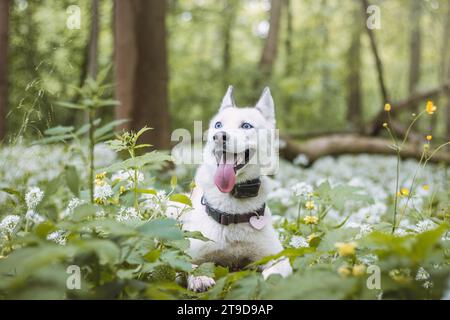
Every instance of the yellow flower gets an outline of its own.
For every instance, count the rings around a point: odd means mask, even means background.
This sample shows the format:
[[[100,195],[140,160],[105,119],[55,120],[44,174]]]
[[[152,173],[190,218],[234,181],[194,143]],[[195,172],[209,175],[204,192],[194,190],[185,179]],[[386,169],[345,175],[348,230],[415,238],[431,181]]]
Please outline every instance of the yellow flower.
[[[350,242],[346,243],[342,242],[337,242],[339,243],[335,243],[335,247],[336,247],[338,252],[340,256],[344,257],[347,256],[351,256],[355,254],[355,250],[357,246],[358,245],[354,242]]]
[[[305,216],[304,219],[305,224],[317,224],[318,222],[318,217],[314,216]]]
[[[408,189],[406,188],[401,188],[400,193],[401,196],[409,196],[410,193]]]
[[[357,277],[361,276],[365,274],[366,268],[364,265],[360,264],[361,265],[356,265],[353,267],[352,274]]]
[[[124,186],[120,186],[119,191],[120,194],[123,194],[126,190]]]
[[[383,127],[386,128],[388,127],[388,125],[385,121],[385,123],[383,123]]]
[[[431,136],[433,135],[427,135],[426,138],[427,141],[431,141],[433,137]]]
[[[339,267],[337,271],[340,276],[345,277],[349,276],[351,273],[350,268],[344,265],[343,265]]]
[[[427,190],[426,191],[430,189],[430,186],[428,185],[423,185],[422,189],[423,187],[423,190]]]
[[[102,179],[100,179],[97,178],[95,179],[95,183],[97,186],[101,186],[105,185],[105,181]]]
[[[101,172],[103,173],[99,173],[95,175],[95,179],[97,179],[101,180],[105,178],[106,176],[106,172]]]
[[[384,107],[384,109],[386,112],[390,112],[391,110],[391,105],[388,103],[386,103]]]
[[[307,201],[305,205],[305,207],[309,210],[313,210],[315,207],[314,201]]]
[[[427,101],[426,108],[426,112],[430,115],[432,115],[435,111],[436,113],[437,108],[432,101]]]

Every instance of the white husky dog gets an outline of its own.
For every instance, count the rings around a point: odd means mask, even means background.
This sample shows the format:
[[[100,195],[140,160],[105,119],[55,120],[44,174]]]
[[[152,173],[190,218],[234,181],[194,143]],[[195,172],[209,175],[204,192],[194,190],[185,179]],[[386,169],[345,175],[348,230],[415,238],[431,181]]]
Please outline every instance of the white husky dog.
[[[193,210],[185,214],[182,218],[184,230],[199,231],[212,241],[191,240],[189,252],[195,263],[213,262],[234,269],[240,268],[263,257],[279,253],[283,248],[272,225],[271,212],[265,202],[270,188],[270,179],[261,174],[262,166],[255,160],[257,154],[269,154],[269,145],[258,141],[258,130],[275,131],[274,103],[269,88],[265,88],[255,107],[245,108],[237,108],[233,96],[233,89],[230,85],[223,99],[218,114],[211,120],[203,156],[203,162],[198,169],[195,178],[196,186],[192,195]],[[274,264],[263,266],[264,279],[272,274],[289,275],[292,271],[289,261],[284,259]],[[195,291],[203,291],[215,284],[214,279],[204,276],[190,276],[188,280],[188,288]]]

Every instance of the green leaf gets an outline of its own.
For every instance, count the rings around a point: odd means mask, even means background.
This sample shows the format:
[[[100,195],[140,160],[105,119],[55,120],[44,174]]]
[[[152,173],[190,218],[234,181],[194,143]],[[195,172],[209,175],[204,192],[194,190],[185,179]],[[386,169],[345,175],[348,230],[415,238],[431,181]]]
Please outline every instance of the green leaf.
[[[50,128],[44,131],[44,134],[47,135],[63,135],[71,132],[75,129],[74,128],[73,126],[59,126],[51,128]]]
[[[167,251],[162,253],[160,259],[168,264],[173,268],[178,271],[181,271],[188,272],[192,271],[192,264],[188,261],[185,259],[188,257],[179,255],[179,253],[175,251]]]
[[[156,261],[160,257],[161,253],[161,251],[157,249],[153,250],[152,250],[145,254],[143,257],[146,261],[151,262],[151,263]]]
[[[2,188],[0,188],[0,192],[1,191],[5,192],[11,195],[17,196],[20,201],[24,200],[23,199],[22,194],[17,190],[12,188],[6,187]]]
[[[44,221],[44,222],[37,225],[33,232],[40,238],[42,239],[46,239],[48,234],[56,230],[55,226],[49,221]]]
[[[65,175],[67,184],[72,193],[76,196],[79,197],[79,193],[80,185],[79,177],[76,168],[71,165],[66,167],[66,170]]]
[[[120,104],[120,102],[116,100],[102,100],[98,102],[95,105],[96,108],[109,107],[111,107],[116,106]]]
[[[205,241],[212,241],[212,240],[204,236],[203,235],[200,231],[184,231],[185,236],[186,238],[190,238]]]
[[[78,253],[94,251],[99,258],[99,262],[103,265],[108,264],[116,264],[119,260],[120,249],[115,243],[109,240],[89,239],[90,240],[80,241],[76,243],[78,249]]]
[[[68,140],[73,139],[73,135],[71,134],[67,134],[63,135],[58,135],[52,136],[38,140],[32,143],[32,145],[43,144],[48,144],[58,142],[62,142]]]
[[[190,198],[187,196],[183,194],[172,194],[169,198],[169,200],[180,203],[187,205],[191,207],[192,207],[192,203]]]
[[[101,170],[105,172],[115,172],[121,170],[132,169],[137,168],[141,168],[146,165],[156,163],[161,163],[165,161],[173,160],[171,156],[157,151],[153,151],[144,155],[133,158],[128,159],[124,161],[116,163],[112,165]]]
[[[197,276],[203,276],[214,277],[215,275],[215,267],[214,263],[210,262],[206,262],[208,263],[202,263],[201,265],[194,269],[193,274]]]
[[[153,189],[137,189],[136,191],[137,193],[148,194],[157,195],[157,191]]]
[[[305,247],[301,248],[292,248],[286,249],[275,255],[268,256],[258,261],[252,263],[247,266],[248,267],[252,267],[256,266],[263,265],[273,260],[280,259],[278,258],[284,257],[288,258],[291,260],[295,259],[294,258],[302,256],[308,253],[311,253],[315,251],[315,248]]]
[[[155,219],[145,223],[136,229],[145,236],[152,237],[164,240],[179,240],[183,239],[183,233],[179,228],[176,220],[170,219]]]
[[[97,139],[98,139],[114,129],[116,127],[124,123],[130,121],[126,119],[118,119],[120,120],[115,120],[108,123],[99,128],[96,129],[94,133],[94,138]]]
[[[95,216],[97,210],[96,206],[86,203],[80,205],[75,208],[73,213],[70,217],[70,220],[77,222],[79,222],[85,220],[90,217]]]
[[[358,279],[353,277],[343,278],[334,270],[330,268],[317,269],[308,270],[304,273],[294,275],[284,279],[280,279],[276,285],[265,291],[263,299],[303,299],[310,300],[331,299],[335,300],[344,299],[348,299],[354,291],[357,285]]]
[[[87,109],[82,105],[80,105],[69,102],[55,102],[56,106],[72,109],[76,109],[80,110]]]

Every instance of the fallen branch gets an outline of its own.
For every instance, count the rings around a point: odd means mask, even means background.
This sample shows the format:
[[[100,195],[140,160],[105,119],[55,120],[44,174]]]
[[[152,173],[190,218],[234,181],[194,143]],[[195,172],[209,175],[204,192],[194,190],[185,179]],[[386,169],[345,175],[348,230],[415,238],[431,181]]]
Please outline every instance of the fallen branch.
[[[298,142],[288,138],[282,137],[282,140],[285,142],[280,150],[280,155],[287,160],[292,161],[300,154],[304,154],[308,159],[310,164],[324,156],[334,156],[346,154],[370,154],[395,155],[396,151],[390,147],[392,142],[386,139],[366,136],[355,134],[338,134],[334,135],[326,136],[310,139],[303,142]],[[406,144],[403,148],[401,154],[401,158],[409,158],[420,159],[422,152],[422,146],[413,144]],[[436,153],[430,162],[438,163],[443,162],[450,166],[450,153],[447,148],[444,148]],[[429,150],[430,154],[434,150]]]

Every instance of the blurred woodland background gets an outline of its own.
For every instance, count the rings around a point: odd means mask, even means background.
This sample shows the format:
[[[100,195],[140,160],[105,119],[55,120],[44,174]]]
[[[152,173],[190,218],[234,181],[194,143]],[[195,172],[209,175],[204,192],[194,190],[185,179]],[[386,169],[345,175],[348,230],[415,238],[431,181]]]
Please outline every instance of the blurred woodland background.
[[[107,82],[113,84],[107,94],[121,103],[117,108],[102,108],[101,119],[127,118],[131,120],[126,126],[135,130],[147,125],[155,129],[143,139],[161,149],[170,149],[170,134],[173,129],[182,127],[193,131],[193,120],[207,121],[216,111],[228,84],[234,84],[237,103],[242,106],[254,104],[264,85],[270,85],[276,104],[278,127],[288,143],[284,156],[292,160],[298,153],[305,153],[313,160],[323,154],[356,153],[391,153],[385,144],[386,134],[382,124],[386,121],[385,102],[392,105],[390,127],[400,136],[404,135],[414,113],[424,109],[427,100],[432,100],[438,107],[437,116],[421,118],[411,134],[413,143],[403,151],[410,156],[419,156],[425,134],[432,134],[437,141],[450,140],[450,0],[198,0],[133,0],[129,1],[69,0],[54,1],[0,0],[0,138],[4,143],[39,138],[44,130],[58,124],[67,126],[81,124],[85,117],[82,113],[54,106],[59,101],[78,103],[81,98],[74,88],[81,86],[87,77],[96,78],[99,71],[110,67]],[[371,4],[379,8],[380,29],[365,27],[370,15],[366,10]],[[70,28],[70,22],[80,16],[80,27]],[[440,159],[450,160],[447,152]]]

